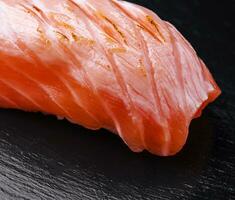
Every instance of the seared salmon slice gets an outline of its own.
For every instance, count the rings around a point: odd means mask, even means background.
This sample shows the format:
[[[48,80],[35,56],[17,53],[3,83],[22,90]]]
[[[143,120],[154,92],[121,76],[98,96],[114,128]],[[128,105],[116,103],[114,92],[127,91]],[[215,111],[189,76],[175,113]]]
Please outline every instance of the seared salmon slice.
[[[94,130],[105,128],[119,135],[132,151],[139,152],[146,150],[157,155],[163,156],[174,155],[184,146],[187,138],[189,125],[193,118],[198,117],[205,106],[216,99],[221,92],[207,68],[191,46],[177,30],[169,23],[162,20],[153,12],[140,6],[123,1],[113,0],[31,0],[0,0],[0,107],[5,108],[20,109],[25,111],[42,112],[65,118],[72,122]]]

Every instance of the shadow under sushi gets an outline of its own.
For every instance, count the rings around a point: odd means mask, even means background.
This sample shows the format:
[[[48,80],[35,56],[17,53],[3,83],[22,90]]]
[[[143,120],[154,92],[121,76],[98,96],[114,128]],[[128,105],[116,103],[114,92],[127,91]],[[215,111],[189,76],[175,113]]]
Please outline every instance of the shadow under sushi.
[[[65,120],[59,121],[50,116],[46,117],[41,114],[26,113],[18,111],[0,110],[0,166],[6,165],[5,157],[11,158],[6,161],[20,173],[24,172],[23,174],[32,181],[35,181],[43,187],[47,184],[52,185],[59,190],[47,190],[46,194],[63,195],[67,194],[74,195],[79,194],[77,190],[82,188],[87,192],[96,191],[98,197],[100,193],[110,194],[120,196],[120,190],[124,196],[131,190],[138,196],[138,189],[142,190],[155,189],[161,192],[161,188],[184,188],[188,181],[192,183],[202,172],[207,163],[213,141],[212,134],[212,128],[205,115],[198,119],[194,120],[190,128],[190,132],[188,142],[182,151],[175,156],[165,158],[152,155],[146,152],[140,153],[132,153],[118,137],[105,130],[95,131],[91,131],[75,125],[71,124]],[[25,187],[25,192],[30,189],[30,180]],[[5,175],[0,174],[0,177]]]

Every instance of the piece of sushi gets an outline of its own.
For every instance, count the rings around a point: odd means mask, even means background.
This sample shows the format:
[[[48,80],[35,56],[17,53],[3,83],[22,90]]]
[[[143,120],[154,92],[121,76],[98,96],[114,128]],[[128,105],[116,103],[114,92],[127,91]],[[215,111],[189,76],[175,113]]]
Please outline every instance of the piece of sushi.
[[[150,10],[134,4],[123,1],[109,0],[0,0],[0,107],[18,109],[27,111],[48,113],[65,118],[72,122],[94,130],[105,128],[119,135],[134,153],[146,150],[154,154],[162,156],[173,155],[180,151],[185,143],[188,135],[188,129],[192,119],[200,116],[201,112],[206,105],[216,99],[221,92],[205,65],[182,35],[169,23],[162,20]]]

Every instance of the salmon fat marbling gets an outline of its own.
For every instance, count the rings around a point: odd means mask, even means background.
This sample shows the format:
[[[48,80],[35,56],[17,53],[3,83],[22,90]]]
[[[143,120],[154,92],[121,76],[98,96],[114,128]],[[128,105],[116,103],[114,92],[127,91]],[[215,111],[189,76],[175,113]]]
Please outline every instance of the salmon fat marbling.
[[[105,128],[119,135],[129,148],[135,152],[146,150],[154,154],[162,156],[174,155],[181,150],[187,140],[189,125],[193,118],[199,117],[204,107],[219,96],[220,90],[207,68],[191,46],[177,30],[169,23],[160,19],[155,13],[143,7],[123,1],[112,0],[0,0],[0,107],[5,108],[20,109],[25,111],[40,112],[51,114],[65,118],[72,122],[94,130]]]

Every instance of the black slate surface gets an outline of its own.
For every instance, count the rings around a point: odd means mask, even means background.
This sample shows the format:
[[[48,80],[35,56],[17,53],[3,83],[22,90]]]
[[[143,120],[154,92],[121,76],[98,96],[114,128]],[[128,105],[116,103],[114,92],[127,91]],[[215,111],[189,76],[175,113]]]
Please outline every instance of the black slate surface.
[[[235,73],[234,24],[232,20],[235,12],[235,0],[226,1],[198,0],[138,0],[132,1],[150,8],[158,13],[160,17],[173,23],[193,45],[206,63],[223,91],[223,95],[214,103],[207,108],[200,119],[194,120],[190,128],[190,135],[187,145],[176,157],[162,158],[145,153],[137,154],[130,152],[126,146],[115,136],[103,130],[96,132],[90,131],[64,121],[58,121],[53,117],[46,117],[42,115],[10,110],[0,110],[0,199],[54,199],[58,200],[63,199],[155,199],[165,200],[170,199],[188,199],[192,200],[205,199],[218,200],[222,199],[229,200],[235,199]]]

